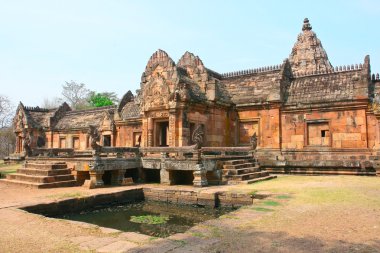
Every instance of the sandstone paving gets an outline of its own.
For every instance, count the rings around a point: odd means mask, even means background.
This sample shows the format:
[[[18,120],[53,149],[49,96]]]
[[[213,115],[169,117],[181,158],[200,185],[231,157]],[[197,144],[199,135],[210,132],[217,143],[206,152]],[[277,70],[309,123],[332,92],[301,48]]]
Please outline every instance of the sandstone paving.
[[[378,178],[359,178],[346,176],[334,177],[316,177],[282,176],[278,179],[253,185],[205,188],[199,191],[213,192],[221,189],[233,192],[250,192],[263,193],[266,197],[262,199],[254,199],[253,205],[243,207],[222,216],[217,219],[207,221],[197,225],[184,233],[172,235],[166,238],[157,238],[130,232],[119,232],[113,229],[101,228],[95,225],[86,225],[82,223],[50,218],[22,211],[13,206],[52,200],[67,196],[70,191],[80,192],[83,196],[108,192],[115,192],[127,189],[126,187],[107,188],[91,190],[80,188],[41,190],[20,188],[1,185],[0,232],[1,230],[0,243],[3,252],[158,252],[210,252],[214,253],[241,252],[380,252],[379,220],[380,204],[378,200],[380,185]],[[147,186],[127,186],[131,188]],[[276,198],[284,195],[289,198]],[[161,188],[170,189],[169,185]]]

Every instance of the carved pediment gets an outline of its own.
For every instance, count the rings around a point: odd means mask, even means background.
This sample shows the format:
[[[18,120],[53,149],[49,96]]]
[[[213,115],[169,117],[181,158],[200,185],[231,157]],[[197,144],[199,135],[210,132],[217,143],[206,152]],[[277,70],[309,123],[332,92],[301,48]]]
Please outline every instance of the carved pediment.
[[[168,104],[170,95],[170,92],[169,87],[166,82],[162,77],[157,77],[157,78],[149,82],[144,88],[142,102],[143,100],[143,110],[146,111],[156,108],[168,108]]]
[[[27,124],[27,119],[25,113],[24,109],[23,111],[23,106],[20,102],[20,104],[18,108],[15,116],[13,120],[13,127],[15,132],[21,132],[26,128]]]
[[[102,121],[100,125],[100,130],[103,131],[114,131],[115,129],[114,116],[114,112],[111,110],[104,112],[103,113]]]

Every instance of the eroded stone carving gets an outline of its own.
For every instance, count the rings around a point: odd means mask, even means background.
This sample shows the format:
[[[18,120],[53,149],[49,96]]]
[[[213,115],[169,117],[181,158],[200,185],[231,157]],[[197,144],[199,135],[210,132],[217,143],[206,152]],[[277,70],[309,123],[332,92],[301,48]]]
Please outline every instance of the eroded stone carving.
[[[194,144],[195,149],[200,149],[204,143],[204,132],[203,125],[198,125],[198,126],[194,131],[192,136],[192,140]]]
[[[26,156],[31,156],[32,154],[31,142],[32,143],[31,137],[29,132],[25,131],[24,134],[23,146],[25,153]]]
[[[252,149],[252,150],[256,150],[257,146],[257,136],[256,132],[251,136],[250,141],[250,142]]]
[[[143,106],[144,110],[147,111],[153,108],[157,108],[165,106],[168,104],[170,93],[169,88],[164,79],[160,77],[155,80],[151,82],[144,88],[143,95],[144,99]]]
[[[98,129],[93,125],[91,125],[90,124],[88,133],[91,139],[90,140],[90,144],[92,149],[96,151],[94,152],[99,152],[101,148],[101,147],[98,143],[100,140],[100,135]]]

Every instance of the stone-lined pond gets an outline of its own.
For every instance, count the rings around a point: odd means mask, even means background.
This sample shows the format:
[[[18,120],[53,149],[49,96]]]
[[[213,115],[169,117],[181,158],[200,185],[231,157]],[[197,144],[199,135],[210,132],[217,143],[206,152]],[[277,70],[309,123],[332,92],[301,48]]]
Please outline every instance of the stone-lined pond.
[[[90,223],[127,232],[137,232],[152,236],[161,237],[166,237],[172,234],[184,232],[196,224],[218,217],[233,210],[232,208],[212,208],[184,205],[177,205],[160,202],[150,201],[144,201],[135,203],[102,208],[96,210],[86,211],[76,214],[69,214],[56,217],[60,218]]]

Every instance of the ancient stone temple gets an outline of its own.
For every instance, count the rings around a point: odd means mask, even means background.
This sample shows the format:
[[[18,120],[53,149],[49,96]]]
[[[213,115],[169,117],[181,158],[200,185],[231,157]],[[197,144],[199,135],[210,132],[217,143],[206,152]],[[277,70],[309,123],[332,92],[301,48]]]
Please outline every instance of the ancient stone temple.
[[[187,51],[176,64],[165,51],[159,50],[151,56],[141,77],[141,87],[134,95],[128,90],[118,106],[75,111],[65,103],[57,109],[48,109],[25,107],[20,103],[14,121],[14,127],[17,138],[17,150],[13,158],[28,156],[27,162],[33,161],[66,162],[79,183],[89,178],[97,186],[107,181],[121,183],[127,177],[144,181],[154,181],[169,184],[185,184],[204,185],[245,181],[268,176],[268,171],[274,173],[349,174],[360,175],[375,175],[379,157],[380,137],[379,75],[371,75],[370,58],[365,55],[363,63],[337,67],[332,66],[321,42],[306,18],[288,59],[277,65],[221,74],[207,68],[199,57]]]

